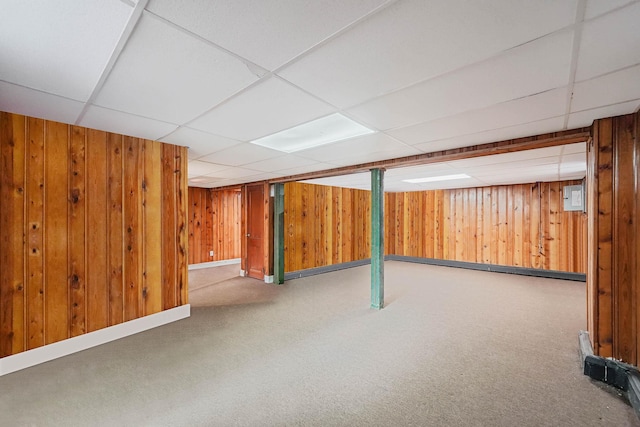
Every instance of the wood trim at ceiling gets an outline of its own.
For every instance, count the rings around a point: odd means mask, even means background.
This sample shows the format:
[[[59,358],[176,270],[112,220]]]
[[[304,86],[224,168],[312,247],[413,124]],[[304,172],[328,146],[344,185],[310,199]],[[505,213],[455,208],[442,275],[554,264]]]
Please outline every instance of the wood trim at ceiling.
[[[439,151],[410,156],[394,159],[372,162],[301,174],[282,177],[269,180],[270,183],[281,183],[327,177],[363,172],[368,171],[373,168],[381,168],[385,169],[411,166],[457,160],[549,147],[581,142],[586,142],[590,136],[590,126],[571,130],[545,134],[478,145]]]

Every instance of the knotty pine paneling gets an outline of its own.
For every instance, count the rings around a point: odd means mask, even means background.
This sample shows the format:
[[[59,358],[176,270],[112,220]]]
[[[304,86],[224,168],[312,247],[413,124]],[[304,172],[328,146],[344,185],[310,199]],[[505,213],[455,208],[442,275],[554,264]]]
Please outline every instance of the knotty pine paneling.
[[[578,181],[567,181],[477,188],[385,194],[385,254],[399,255],[582,273],[586,272],[586,215],[580,212],[562,212],[562,187],[581,183]],[[366,191],[288,182],[285,187],[285,268],[287,272],[363,259],[370,257],[370,194]]]
[[[587,278],[587,323],[595,353],[604,357],[612,357],[637,366],[640,361],[640,332],[637,326],[640,321],[640,264],[638,260],[640,253],[640,205],[638,191],[640,187],[640,113],[595,120],[588,152],[589,264]]]
[[[225,189],[219,190],[193,187],[189,187],[189,210],[188,215],[189,221],[188,225],[189,235],[189,264],[195,264],[207,262],[241,258],[241,220],[242,210],[240,189]],[[209,256],[210,250],[214,250],[214,256]]]
[[[7,113],[0,112],[0,358],[187,303],[186,148]]]
[[[284,187],[284,244],[285,272],[341,263],[370,258],[370,226],[371,204],[370,193],[366,191],[298,183],[286,183]]]
[[[386,194],[385,250],[387,254],[440,259],[582,273],[586,272],[586,215],[580,212],[563,212],[562,188],[566,185],[580,184],[580,181],[524,184],[518,185]]]

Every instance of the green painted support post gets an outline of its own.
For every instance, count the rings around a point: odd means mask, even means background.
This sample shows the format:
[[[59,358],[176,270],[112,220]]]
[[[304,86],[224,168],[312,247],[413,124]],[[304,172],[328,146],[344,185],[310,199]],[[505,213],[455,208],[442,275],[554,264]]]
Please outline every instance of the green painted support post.
[[[384,306],[384,169],[371,169],[371,308],[381,310]]]
[[[274,186],[274,234],[273,232],[274,240],[274,284],[284,284],[284,184],[280,183],[276,183]]]

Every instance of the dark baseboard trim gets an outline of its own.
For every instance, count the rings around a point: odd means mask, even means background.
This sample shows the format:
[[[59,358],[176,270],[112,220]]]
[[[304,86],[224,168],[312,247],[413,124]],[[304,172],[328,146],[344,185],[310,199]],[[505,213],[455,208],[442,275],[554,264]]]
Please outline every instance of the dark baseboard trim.
[[[360,260],[325,266],[290,272],[285,273],[284,278],[286,280],[288,280],[311,276],[331,272],[346,269],[360,266],[369,265],[371,262],[370,258]]]
[[[401,261],[441,266],[470,269],[474,270],[495,272],[547,278],[559,279],[575,281],[586,282],[586,274],[565,272],[552,270],[547,270],[519,267],[504,266],[491,264],[486,264],[467,262],[426,258],[397,255],[386,255],[385,260]]]
[[[398,255],[386,255],[384,260],[407,262],[450,267],[511,274],[566,280],[586,282],[586,274],[574,273],[558,271],[496,265],[492,264],[485,264],[427,258],[414,257]],[[285,273],[284,279],[288,280],[316,275],[370,264],[372,260],[366,259],[313,268]]]
[[[627,399],[633,408],[636,415],[640,420],[640,375],[636,367],[624,363],[613,359],[595,356],[589,338],[589,333],[585,331],[579,331],[579,350],[583,368],[583,373],[591,378],[605,383],[626,392]]]

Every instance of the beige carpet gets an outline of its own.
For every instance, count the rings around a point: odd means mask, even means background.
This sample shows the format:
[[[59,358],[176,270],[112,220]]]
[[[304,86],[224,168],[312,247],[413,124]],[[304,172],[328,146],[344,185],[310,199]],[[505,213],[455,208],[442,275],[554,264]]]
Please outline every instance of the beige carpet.
[[[639,424],[632,410],[616,391],[590,380],[581,374],[577,352],[577,331],[585,328],[585,285],[581,283],[395,262],[386,262],[386,308],[380,312],[369,309],[369,266],[290,281],[280,287],[238,277],[211,284],[194,283],[192,318],[0,378],[0,425],[65,425],[268,426],[272,425],[349,426],[619,426]]]

